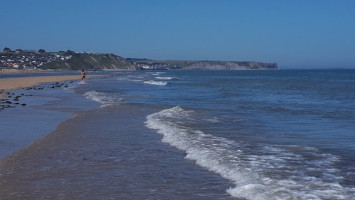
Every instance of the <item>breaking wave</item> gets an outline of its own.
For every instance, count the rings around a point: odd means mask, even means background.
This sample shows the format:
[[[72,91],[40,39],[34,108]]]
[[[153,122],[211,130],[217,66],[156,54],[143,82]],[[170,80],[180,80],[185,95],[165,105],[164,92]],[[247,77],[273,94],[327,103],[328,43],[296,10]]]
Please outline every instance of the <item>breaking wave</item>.
[[[189,120],[196,120],[194,117],[195,112],[186,110],[180,107],[174,107],[147,116],[146,127],[156,130],[159,134],[163,135],[162,141],[181,150],[186,152],[186,158],[194,161],[199,165],[222,176],[234,182],[235,186],[226,190],[229,194],[235,197],[253,200],[292,199],[308,199],[347,200],[352,198],[351,195],[355,192],[355,188],[348,188],[344,187],[339,183],[343,178],[339,174],[335,164],[339,162],[339,158],[330,154],[324,154],[315,148],[293,145],[250,144],[246,142],[230,140],[222,137],[218,137],[186,126]]]
[[[163,86],[167,85],[167,82],[161,81],[156,81],[150,80],[148,81],[144,81],[145,84],[156,85]]]
[[[89,91],[84,93],[84,96],[87,98],[100,103],[101,105],[101,107],[103,107],[120,104],[124,102],[124,98],[122,98],[114,94],[110,94],[101,92],[93,91]]]

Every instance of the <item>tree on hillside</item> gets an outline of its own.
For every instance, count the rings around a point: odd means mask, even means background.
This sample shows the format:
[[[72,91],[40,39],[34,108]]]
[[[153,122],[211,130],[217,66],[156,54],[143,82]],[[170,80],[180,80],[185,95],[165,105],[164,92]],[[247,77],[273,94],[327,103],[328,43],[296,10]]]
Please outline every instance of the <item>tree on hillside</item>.
[[[45,53],[47,52],[43,49],[39,49],[38,52],[41,53]]]
[[[67,50],[66,54],[69,55],[75,55],[77,53],[73,52],[75,51]]]
[[[2,50],[5,52],[11,52],[11,49],[7,47],[6,47]]]

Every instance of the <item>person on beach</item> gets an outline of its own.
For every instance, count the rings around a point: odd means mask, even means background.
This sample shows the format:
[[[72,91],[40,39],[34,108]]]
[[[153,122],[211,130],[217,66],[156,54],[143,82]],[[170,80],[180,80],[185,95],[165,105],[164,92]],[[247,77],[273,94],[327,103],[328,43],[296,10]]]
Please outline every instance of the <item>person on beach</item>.
[[[81,73],[82,83],[85,83],[85,77],[86,75],[84,70],[83,68]]]

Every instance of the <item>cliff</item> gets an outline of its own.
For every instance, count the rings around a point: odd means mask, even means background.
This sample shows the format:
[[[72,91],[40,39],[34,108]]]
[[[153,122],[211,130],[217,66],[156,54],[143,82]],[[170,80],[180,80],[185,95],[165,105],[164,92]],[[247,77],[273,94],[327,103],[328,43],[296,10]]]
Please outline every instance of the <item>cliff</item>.
[[[67,60],[62,61],[50,62],[40,67],[46,69],[59,69],[76,70],[80,69],[101,70],[109,70],[107,69],[116,70],[137,70],[134,64],[119,56],[112,54],[101,54],[81,53],[77,53],[70,51],[64,53],[65,56],[70,56],[71,58]]]
[[[225,62],[215,61],[199,61],[201,62],[196,62],[188,65],[184,67],[182,67],[182,69],[189,70],[275,70],[279,69],[276,63],[272,63],[252,62],[235,62],[229,61]]]

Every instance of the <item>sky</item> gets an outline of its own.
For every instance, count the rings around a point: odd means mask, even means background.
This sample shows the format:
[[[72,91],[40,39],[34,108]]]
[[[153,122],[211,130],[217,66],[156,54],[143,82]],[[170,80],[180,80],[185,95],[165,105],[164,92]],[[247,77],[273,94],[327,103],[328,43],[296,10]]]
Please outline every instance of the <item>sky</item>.
[[[112,53],[127,58],[141,58],[171,60],[207,60],[276,62],[280,68],[355,68],[355,0],[349,0],[94,0],[0,0],[0,49],[6,48],[32,50],[44,49],[48,51],[72,50],[79,52]]]

